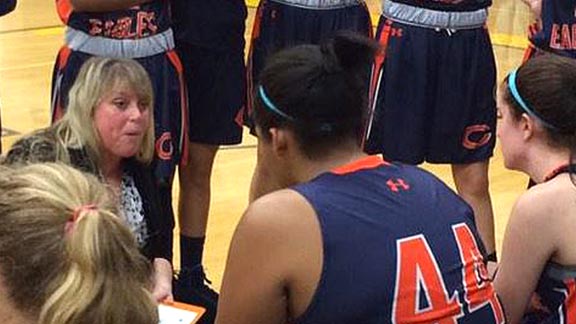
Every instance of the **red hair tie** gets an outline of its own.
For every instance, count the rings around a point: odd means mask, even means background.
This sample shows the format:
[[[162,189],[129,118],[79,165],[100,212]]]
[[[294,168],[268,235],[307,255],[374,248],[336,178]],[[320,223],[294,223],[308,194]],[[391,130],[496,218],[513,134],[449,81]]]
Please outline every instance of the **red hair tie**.
[[[66,233],[70,233],[73,229],[76,223],[83,213],[92,210],[96,210],[97,206],[94,204],[87,204],[78,207],[73,210],[71,218],[66,222],[65,227],[65,231]]]

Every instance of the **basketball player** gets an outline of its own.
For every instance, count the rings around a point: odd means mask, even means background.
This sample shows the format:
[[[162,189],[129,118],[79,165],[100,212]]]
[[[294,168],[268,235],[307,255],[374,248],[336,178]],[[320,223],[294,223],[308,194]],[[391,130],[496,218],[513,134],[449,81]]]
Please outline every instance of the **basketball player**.
[[[201,321],[208,323],[214,322],[217,300],[217,294],[205,285],[205,277],[202,262],[211,193],[210,184],[213,164],[219,145],[240,144],[242,137],[242,122],[236,118],[244,105],[246,82],[245,76],[244,51],[245,42],[244,37],[247,9],[244,0],[171,0],[177,51],[183,62],[190,110],[188,164],[179,168],[180,190],[179,201],[180,252],[181,268],[178,283],[175,288],[175,293],[189,303],[200,304],[208,309]]]
[[[576,1],[572,0],[521,0],[529,6],[535,17],[535,21],[528,28],[528,37],[530,42],[525,52],[523,60],[524,62],[533,57],[547,53],[551,53],[572,58],[576,58],[576,45],[572,45],[576,38],[576,33],[572,32],[573,28],[576,30]],[[533,187],[536,183],[533,179],[529,179],[528,188]]]
[[[526,53],[525,58],[526,59],[543,52],[547,52],[572,58],[576,58],[576,33],[572,31],[576,29],[576,0],[522,0],[530,7],[536,18],[536,22],[529,27],[529,35],[530,45]]]
[[[299,323],[331,324],[346,323],[504,323],[503,312],[487,275],[482,256],[482,243],[477,234],[472,211],[466,203],[438,179],[417,167],[390,163],[377,156],[368,156],[362,151],[361,142],[367,104],[366,79],[361,77],[364,67],[372,58],[371,43],[340,35],[332,42],[323,46],[301,45],[272,56],[262,72],[256,95],[254,118],[258,137],[258,157],[280,184],[290,188],[264,195],[249,206],[236,230],[231,246],[221,293],[217,323]]]
[[[372,27],[370,15],[364,0],[335,0],[331,1],[315,0],[260,0],[252,32],[252,39],[248,59],[248,95],[245,125],[252,127],[250,117],[253,110],[251,106],[254,101],[255,87],[258,83],[258,76],[269,55],[284,48],[300,44],[317,44],[324,40],[331,38],[337,30],[350,30],[366,36],[372,36]],[[278,184],[260,180],[268,177],[266,169],[258,165],[253,176],[250,197],[251,201],[266,193],[278,188]]]
[[[492,206],[488,188],[488,167],[495,143],[496,112],[494,95],[496,73],[494,57],[490,40],[485,24],[491,0],[450,0],[446,1],[420,0],[384,0],[376,37],[384,48],[375,61],[371,83],[372,111],[366,137],[366,151],[373,153],[381,153],[390,160],[413,164],[425,162],[451,164],[453,177],[459,194],[473,207],[478,228],[491,260],[496,260]]]
[[[501,120],[498,131],[505,166],[509,169],[520,171],[528,175],[537,183],[518,198],[509,218],[502,248],[502,256],[494,283],[495,287],[505,309],[509,323],[574,323],[576,311],[576,274],[574,266],[576,262],[576,229],[574,219],[576,212],[576,99],[576,60],[556,55],[544,54],[531,59],[508,76],[500,88],[498,98],[498,109]],[[538,309],[529,309],[530,301],[532,301],[538,301]]]

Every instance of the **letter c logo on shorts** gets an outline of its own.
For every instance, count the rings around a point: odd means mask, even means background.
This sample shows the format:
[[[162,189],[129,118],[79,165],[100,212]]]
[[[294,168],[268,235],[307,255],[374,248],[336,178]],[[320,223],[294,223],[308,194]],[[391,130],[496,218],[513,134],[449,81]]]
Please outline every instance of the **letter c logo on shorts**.
[[[479,125],[474,125],[470,126],[465,129],[463,138],[462,143],[463,147],[470,150],[473,150],[488,144],[492,137],[492,133],[490,127],[484,124]]]
[[[157,156],[160,160],[169,160],[172,158],[173,152],[172,137],[170,132],[164,132],[156,141],[155,145],[155,149]]]

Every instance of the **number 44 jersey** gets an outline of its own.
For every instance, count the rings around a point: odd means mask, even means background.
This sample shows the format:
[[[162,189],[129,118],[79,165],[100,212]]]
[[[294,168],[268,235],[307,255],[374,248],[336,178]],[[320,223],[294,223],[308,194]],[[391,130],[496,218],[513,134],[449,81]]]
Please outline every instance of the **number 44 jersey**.
[[[477,233],[471,208],[449,188],[430,173],[413,166],[390,164],[377,157],[368,157],[319,176],[310,182],[293,188],[305,197],[315,210],[321,227],[324,253],[322,274],[313,299],[306,312],[295,322],[300,323],[360,323],[365,324],[380,323],[499,324],[505,323],[504,315],[483,262],[483,247]]]

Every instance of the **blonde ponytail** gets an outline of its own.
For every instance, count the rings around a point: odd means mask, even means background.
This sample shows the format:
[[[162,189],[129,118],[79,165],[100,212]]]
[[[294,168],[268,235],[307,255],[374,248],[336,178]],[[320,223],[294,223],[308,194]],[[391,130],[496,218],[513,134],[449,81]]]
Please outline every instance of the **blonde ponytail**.
[[[111,199],[107,189],[95,178],[63,165],[51,164],[36,164],[13,170],[1,170],[0,175],[0,221],[3,225],[0,230],[0,255],[13,261],[6,263],[0,258],[0,269],[17,306],[37,316],[40,324],[66,324],[99,323],[114,324],[127,323],[158,324],[156,306],[149,291],[151,276],[151,265],[141,254],[131,233],[116,216],[115,202]]]

